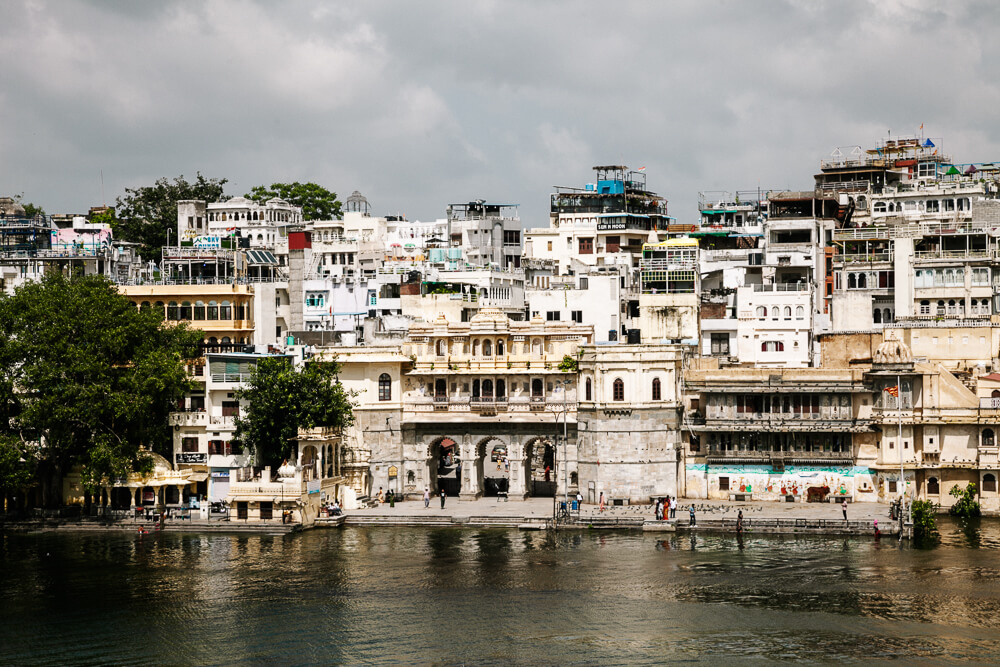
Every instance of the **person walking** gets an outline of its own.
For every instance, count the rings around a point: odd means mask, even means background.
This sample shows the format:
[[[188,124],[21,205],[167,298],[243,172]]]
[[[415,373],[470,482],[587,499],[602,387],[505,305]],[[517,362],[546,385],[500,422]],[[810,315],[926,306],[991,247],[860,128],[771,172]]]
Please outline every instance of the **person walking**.
[[[423,499],[425,504],[425,508],[429,508],[430,497],[429,488],[427,487],[426,486],[423,495]]]
[[[657,499],[655,504],[654,513],[654,519],[661,520],[662,504],[661,500]]]
[[[842,503],[842,508],[844,520],[846,521],[848,520],[847,513],[847,503],[845,498]]]
[[[669,512],[669,518],[676,518],[677,501],[675,496],[670,499]]]
[[[689,526],[696,526],[696,522],[695,509],[693,503],[689,508]]]
[[[739,510],[738,514],[736,527],[737,533],[742,534],[743,530],[743,515],[742,510]]]
[[[582,504],[583,498],[582,493],[578,490],[577,495],[576,493],[577,507],[577,511],[581,511],[582,509]]]
[[[377,500],[379,505],[381,505],[384,503],[385,499],[382,486],[381,488],[380,486],[377,496]]]
[[[440,491],[440,503],[441,509],[445,509],[445,501],[446,495],[444,490],[443,487]]]
[[[603,490],[600,494],[599,503],[599,512],[603,513],[605,506],[604,495]]]

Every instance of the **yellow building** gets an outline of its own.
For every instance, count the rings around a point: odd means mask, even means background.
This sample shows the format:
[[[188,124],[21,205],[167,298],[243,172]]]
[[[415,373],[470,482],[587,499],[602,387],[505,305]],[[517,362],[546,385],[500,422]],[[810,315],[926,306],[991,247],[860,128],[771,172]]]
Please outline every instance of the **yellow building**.
[[[253,344],[255,324],[254,319],[254,286],[250,284],[179,284],[175,285],[153,284],[149,285],[120,285],[119,290],[140,308],[154,308],[162,311],[166,322],[187,321],[192,327],[204,331],[206,344]]]

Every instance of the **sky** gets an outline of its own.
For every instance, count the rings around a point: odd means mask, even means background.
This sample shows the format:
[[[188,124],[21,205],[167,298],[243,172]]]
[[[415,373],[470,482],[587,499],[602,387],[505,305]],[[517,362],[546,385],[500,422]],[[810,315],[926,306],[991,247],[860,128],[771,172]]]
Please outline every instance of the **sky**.
[[[519,205],[524,227],[548,226],[548,197],[554,186],[580,186],[593,180],[592,167],[603,163],[645,167],[648,188],[668,198],[670,213],[681,222],[696,222],[699,191],[809,188],[821,161],[838,147],[871,146],[880,139],[925,133],[958,163],[1000,160],[1000,38],[1000,3],[920,0],[613,2],[572,1],[260,2],[6,0],[0,4],[0,195],[20,195],[51,213],[83,212],[164,176],[228,178],[227,195],[244,194],[257,184],[312,180],[346,198],[355,189],[367,196],[374,214],[425,220],[444,217],[446,205],[478,199]]]

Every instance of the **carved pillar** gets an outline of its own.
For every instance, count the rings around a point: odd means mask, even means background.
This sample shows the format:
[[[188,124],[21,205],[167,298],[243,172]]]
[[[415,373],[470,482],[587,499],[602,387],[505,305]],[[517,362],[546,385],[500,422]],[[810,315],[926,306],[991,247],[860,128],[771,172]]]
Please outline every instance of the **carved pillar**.
[[[526,471],[527,469],[524,444],[512,440],[510,446],[508,453],[509,469],[509,485],[508,498],[512,498],[522,499],[526,497],[528,492],[526,485]]]

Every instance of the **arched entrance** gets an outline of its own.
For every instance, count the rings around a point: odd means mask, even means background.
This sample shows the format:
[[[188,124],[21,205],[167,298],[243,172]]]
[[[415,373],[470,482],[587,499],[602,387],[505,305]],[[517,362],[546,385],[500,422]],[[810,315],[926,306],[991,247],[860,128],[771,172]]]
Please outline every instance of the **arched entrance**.
[[[479,443],[477,450],[477,466],[481,481],[481,488],[484,496],[496,496],[500,493],[508,493],[510,486],[510,452],[507,444],[496,438],[487,438]],[[492,383],[490,388],[492,393]]]
[[[554,497],[556,489],[555,450],[553,442],[541,438],[537,438],[526,446],[525,454],[526,470],[525,476],[527,491],[532,497]]]
[[[430,447],[428,465],[431,495],[435,495],[442,490],[449,496],[458,496],[461,489],[461,462],[459,448],[455,440],[447,437],[437,439]]]

